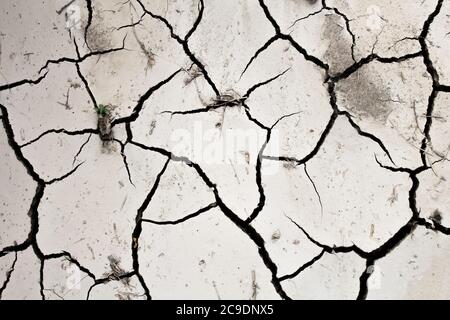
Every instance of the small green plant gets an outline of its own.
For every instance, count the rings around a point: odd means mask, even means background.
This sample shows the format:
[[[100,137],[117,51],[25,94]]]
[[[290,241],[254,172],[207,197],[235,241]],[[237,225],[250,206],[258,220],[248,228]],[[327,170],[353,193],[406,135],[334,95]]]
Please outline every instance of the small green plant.
[[[106,116],[109,112],[108,106],[103,104],[99,104],[97,108],[96,109],[97,114],[101,116]]]

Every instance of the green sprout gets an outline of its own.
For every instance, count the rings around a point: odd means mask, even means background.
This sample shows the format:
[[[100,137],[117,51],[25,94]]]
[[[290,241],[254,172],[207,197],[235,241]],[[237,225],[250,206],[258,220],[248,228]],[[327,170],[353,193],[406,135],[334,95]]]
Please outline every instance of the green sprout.
[[[97,114],[101,116],[105,116],[109,113],[108,106],[103,104],[99,104],[97,108],[96,107]]]

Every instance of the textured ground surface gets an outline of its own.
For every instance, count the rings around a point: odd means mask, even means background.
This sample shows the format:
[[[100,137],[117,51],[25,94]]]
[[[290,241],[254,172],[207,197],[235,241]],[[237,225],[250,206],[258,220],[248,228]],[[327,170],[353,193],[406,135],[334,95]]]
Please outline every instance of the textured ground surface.
[[[450,298],[450,157],[450,1],[444,0],[145,0],[118,1],[96,0],[50,1],[2,0],[0,6],[0,293],[1,299],[316,299],[389,299]]]

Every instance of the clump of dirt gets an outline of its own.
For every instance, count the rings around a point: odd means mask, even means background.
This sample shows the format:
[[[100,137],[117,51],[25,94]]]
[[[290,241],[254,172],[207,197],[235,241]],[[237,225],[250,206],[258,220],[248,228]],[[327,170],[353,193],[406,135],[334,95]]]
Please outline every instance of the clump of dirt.
[[[281,238],[281,234],[280,230],[276,230],[272,235],[271,238],[272,242],[276,242]]]
[[[188,85],[197,78],[202,75],[202,73],[200,69],[195,65],[189,69],[187,70],[188,76],[184,79],[184,83],[186,86]]]
[[[98,128],[100,132],[100,136],[103,141],[109,141],[113,139],[112,125],[112,118],[113,120],[111,109],[112,109],[110,105],[105,105],[101,104],[97,107],[98,123]]]
[[[374,76],[369,74],[369,71],[360,69],[348,78],[339,82],[337,90],[342,100],[342,106],[346,107],[350,112],[362,118],[368,118],[384,124],[392,111],[392,107],[390,103],[391,99],[388,89],[384,88],[380,86],[381,81],[375,81]]]
[[[125,285],[129,285],[130,283],[130,279],[128,278],[129,277],[120,279],[122,276],[126,274],[126,272],[120,265],[121,259],[113,255],[109,255],[108,258],[111,270],[110,272],[104,274],[104,276],[109,278],[113,280],[119,280]]]
[[[335,74],[344,70],[348,67],[353,64],[352,51],[352,42],[348,41],[350,36],[345,28],[345,23],[342,18],[334,14],[325,14],[325,22],[322,28],[322,39],[329,41],[329,45],[324,54],[324,60],[329,64],[331,73]]]
[[[98,128],[104,149],[110,152],[115,151],[114,143],[113,139],[114,139],[112,124],[113,118],[114,120],[113,113],[114,107],[111,105],[107,105],[99,104],[96,110],[98,118]]]
[[[288,170],[291,170],[296,168],[297,167],[297,163],[293,162],[283,162],[283,167]]]
[[[430,217],[431,220],[436,223],[441,224],[442,222],[442,214],[437,208]]]
[[[104,22],[104,17],[94,8],[95,13],[93,19],[93,24],[89,26],[88,31],[86,35],[86,41],[91,51],[100,51],[105,50],[111,48],[112,40],[110,36],[111,32],[106,26]]]

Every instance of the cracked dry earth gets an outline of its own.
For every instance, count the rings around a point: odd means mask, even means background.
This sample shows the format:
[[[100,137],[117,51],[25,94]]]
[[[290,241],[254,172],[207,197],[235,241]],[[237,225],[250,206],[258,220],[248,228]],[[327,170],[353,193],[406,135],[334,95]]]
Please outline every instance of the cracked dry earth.
[[[95,0],[19,1],[3,0],[0,5],[0,163],[0,298],[5,299],[434,299],[449,299],[450,227],[450,57],[450,0],[322,0],[146,0],[117,1]]]

